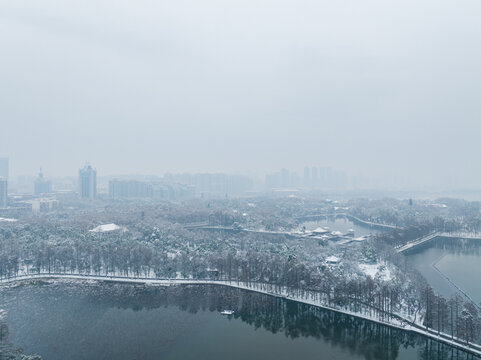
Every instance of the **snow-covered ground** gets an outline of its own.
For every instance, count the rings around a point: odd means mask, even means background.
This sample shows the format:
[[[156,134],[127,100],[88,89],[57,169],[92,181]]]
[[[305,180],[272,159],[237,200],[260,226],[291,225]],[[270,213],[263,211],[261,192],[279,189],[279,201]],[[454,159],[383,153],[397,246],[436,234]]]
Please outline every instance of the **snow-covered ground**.
[[[370,276],[374,279],[377,275],[380,279],[388,281],[388,280],[392,279],[392,275],[388,267],[387,267],[383,264],[378,263],[374,264],[359,264],[358,266],[361,271],[366,275]]]
[[[88,231],[93,232],[97,232],[95,233],[102,232],[107,232],[120,230],[125,229],[113,223],[109,223],[111,224],[106,224],[100,225],[91,230]]]

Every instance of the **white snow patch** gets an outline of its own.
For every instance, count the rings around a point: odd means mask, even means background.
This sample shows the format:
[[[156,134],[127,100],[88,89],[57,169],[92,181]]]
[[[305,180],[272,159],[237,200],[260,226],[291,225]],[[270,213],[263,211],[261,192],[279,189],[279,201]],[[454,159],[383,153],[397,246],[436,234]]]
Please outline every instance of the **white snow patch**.
[[[339,257],[333,256],[328,256],[326,259],[326,263],[335,264],[339,263],[341,259]]]
[[[112,224],[106,224],[100,225],[89,231],[91,232],[95,232],[97,233],[102,232],[106,232],[120,230],[123,228],[115,224],[111,223]]]
[[[8,218],[4,218],[0,217],[0,222],[15,222],[18,220],[16,219]]]
[[[383,280],[390,280],[392,277],[390,270],[383,264],[375,263],[377,264],[358,264],[359,269],[366,275],[370,276],[374,279],[377,275],[378,276]]]

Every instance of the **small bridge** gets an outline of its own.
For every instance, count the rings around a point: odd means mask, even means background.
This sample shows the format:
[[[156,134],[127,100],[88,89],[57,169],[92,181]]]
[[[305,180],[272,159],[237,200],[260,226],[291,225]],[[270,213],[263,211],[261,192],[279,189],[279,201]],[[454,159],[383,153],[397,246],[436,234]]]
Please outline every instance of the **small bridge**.
[[[395,250],[399,253],[404,253],[409,251],[423,244],[436,239],[437,238],[445,238],[462,239],[481,240],[481,236],[471,234],[461,233],[456,233],[436,232],[432,232],[422,237],[409,242]]]
[[[413,249],[440,236],[440,233],[436,232],[433,232],[425,236],[414,240],[409,242],[406,244],[400,247],[395,250],[399,253],[403,253]]]

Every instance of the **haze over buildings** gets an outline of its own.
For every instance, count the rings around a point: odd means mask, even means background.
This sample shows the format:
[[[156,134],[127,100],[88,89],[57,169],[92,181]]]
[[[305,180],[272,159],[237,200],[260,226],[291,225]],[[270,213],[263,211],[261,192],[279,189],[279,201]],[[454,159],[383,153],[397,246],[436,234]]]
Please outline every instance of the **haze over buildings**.
[[[0,156],[0,208],[5,208],[7,207],[8,199],[8,183],[9,169],[8,158],[1,158]]]
[[[0,178],[4,178],[4,179],[8,180],[9,176],[9,163],[8,158],[2,157],[0,157]]]
[[[481,150],[481,103],[477,100],[481,89],[481,47],[477,46],[481,29],[481,1],[468,0],[463,2],[409,0],[399,4],[379,0],[338,2],[328,1],[206,1],[156,2],[145,0],[115,3],[103,0],[76,3],[54,0],[37,3],[8,0],[0,4],[1,21],[0,42],[2,46],[0,96],[0,153],[10,157],[12,177],[31,174],[41,163],[53,177],[75,174],[79,164],[90,161],[106,175],[129,173],[161,175],[168,173],[245,173],[250,170],[261,178],[282,168],[301,171],[306,164],[317,164],[354,175],[380,179],[398,179],[403,186],[480,187],[481,165],[477,158]],[[311,170],[312,180],[320,177],[319,171]]]
[[[109,196],[112,198],[153,198],[153,188],[151,184],[145,183],[140,181],[132,180],[111,180],[109,183]]]
[[[0,208],[6,208],[7,206],[7,202],[8,184],[6,179],[1,177],[0,178]]]
[[[0,13],[0,359],[27,360],[83,358],[115,360],[173,358],[220,360],[231,358],[272,360],[320,358],[347,359],[471,359],[481,355],[481,111],[481,0],[407,0],[400,2],[381,0],[145,0],[129,1],[1,0]]]
[[[46,179],[45,178],[43,173],[41,169],[39,173],[39,174],[34,184],[34,195],[49,194],[52,190],[51,181]]]

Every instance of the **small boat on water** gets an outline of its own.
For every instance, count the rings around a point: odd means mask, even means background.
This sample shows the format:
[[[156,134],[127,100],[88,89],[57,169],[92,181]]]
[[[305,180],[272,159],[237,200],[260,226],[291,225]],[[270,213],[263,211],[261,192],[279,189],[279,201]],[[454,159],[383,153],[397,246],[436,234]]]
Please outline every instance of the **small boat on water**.
[[[234,314],[234,310],[223,310],[222,312],[221,310],[221,315],[232,315]]]

